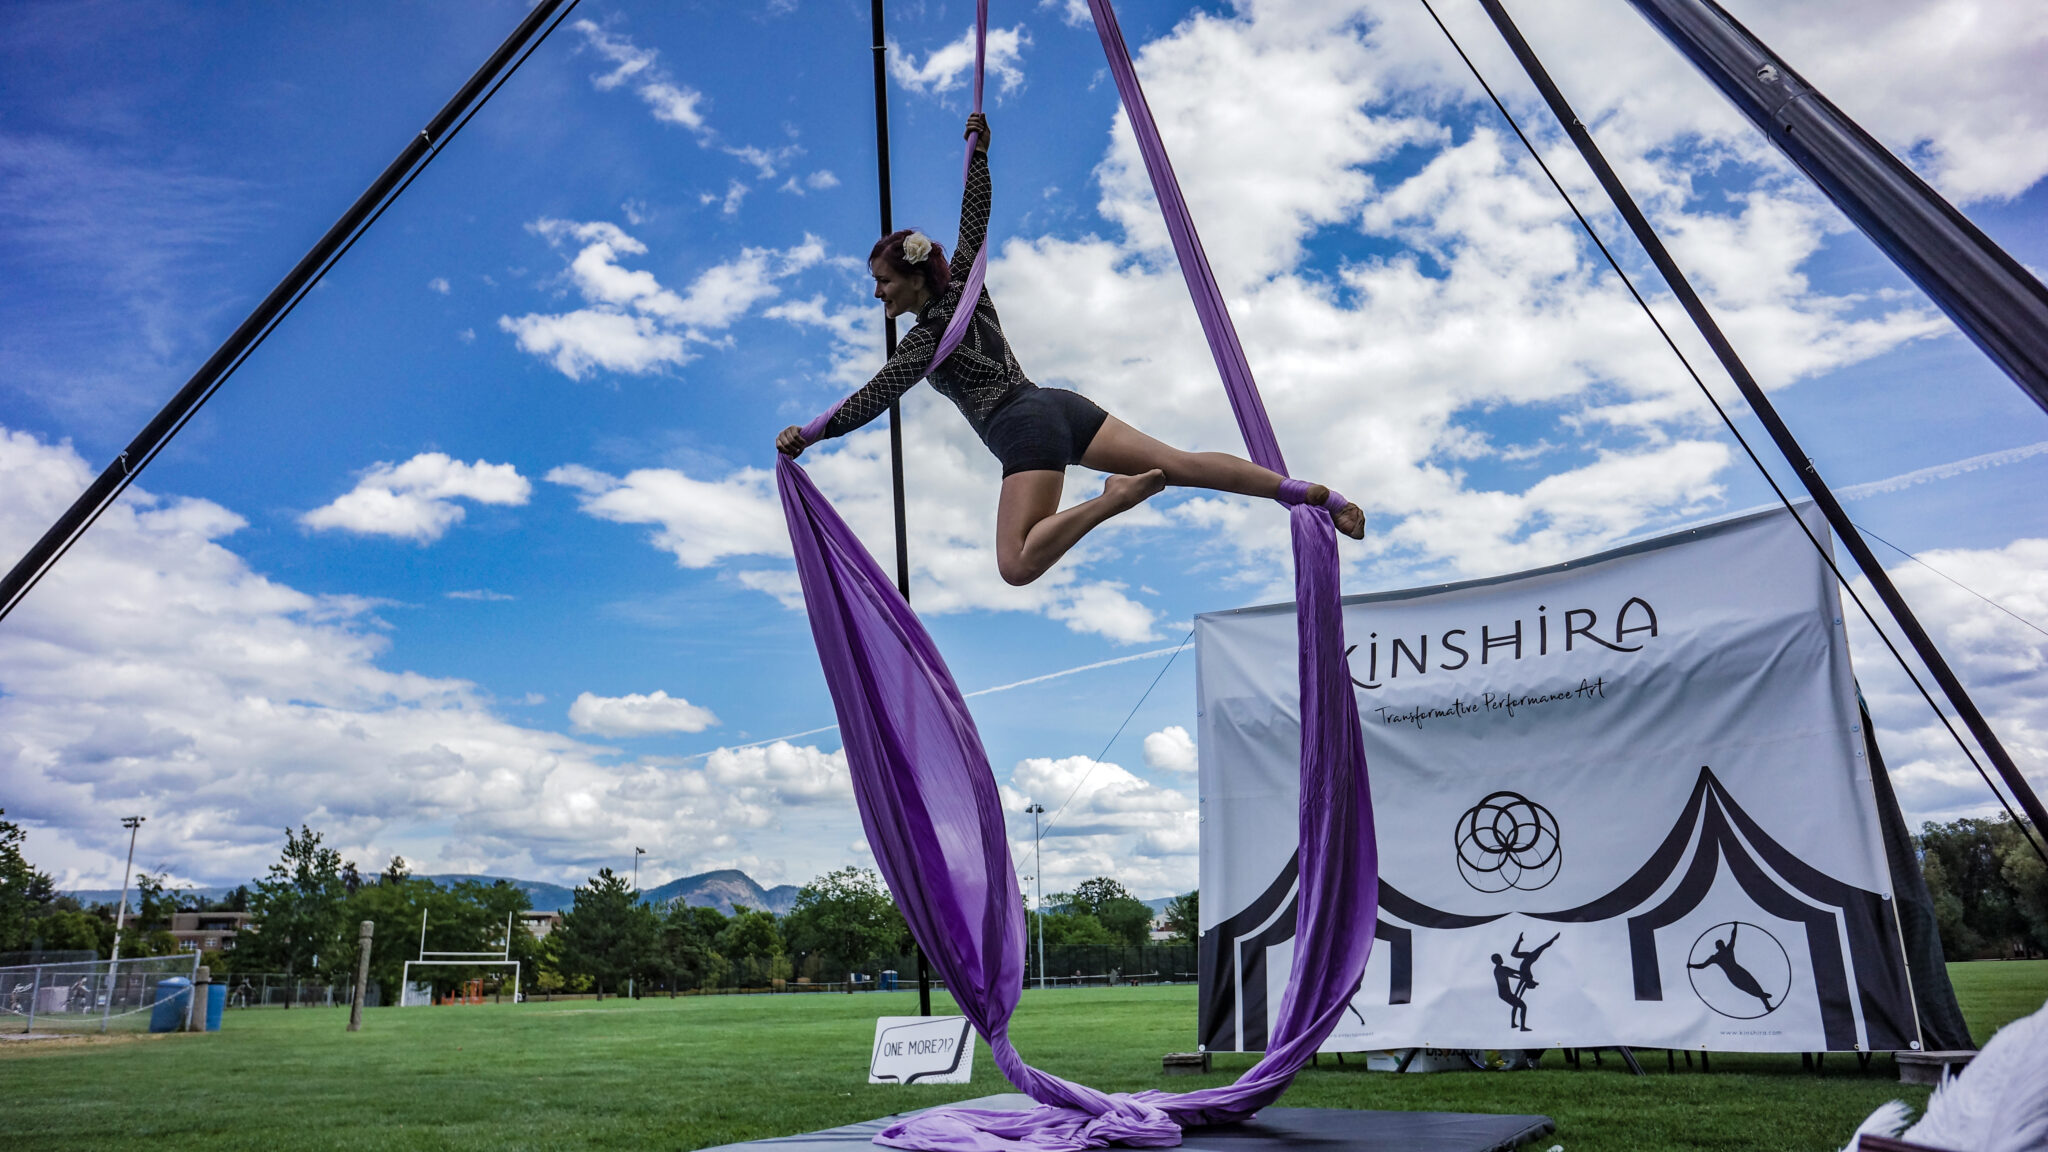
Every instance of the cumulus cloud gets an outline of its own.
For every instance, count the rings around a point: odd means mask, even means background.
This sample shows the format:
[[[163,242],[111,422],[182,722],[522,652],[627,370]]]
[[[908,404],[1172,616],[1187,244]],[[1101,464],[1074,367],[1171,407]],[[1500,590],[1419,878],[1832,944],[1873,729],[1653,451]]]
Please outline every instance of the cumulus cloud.
[[[448,295],[452,292],[452,288],[448,280],[444,277],[434,277],[428,281],[428,288],[432,291],[444,295]]]
[[[981,610],[1032,612],[1061,622],[1073,630],[1128,644],[1158,639],[1156,611],[1131,596],[1124,583],[1088,578],[1088,567],[1112,553],[1118,533],[1164,522],[1156,513],[1127,515],[1084,541],[1059,568],[1029,587],[1015,589],[1002,581],[996,569],[994,543],[999,476],[985,449],[948,404],[942,409],[923,398],[906,406],[905,451],[913,599],[921,613],[935,615]],[[736,560],[789,557],[788,535],[768,471],[740,468],[718,479],[700,479],[675,468],[641,469],[620,478],[579,465],[564,465],[547,473],[547,480],[577,489],[585,512],[617,523],[657,525],[649,542],[674,555],[682,568],[701,568]],[[825,449],[813,448],[804,458],[810,474],[874,555],[891,555],[894,529],[886,432],[864,429]],[[735,576],[743,585],[768,593],[794,609],[802,606],[791,571],[751,564]],[[1069,491],[1069,501],[1093,493]]]
[[[1194,772],[1198,765],[1197,745],[1184,726],[1173,725],[1147,735],[1143,743],[1143,753],[1146,764],[1153,769],[1186,774]]]
[[[1032,822],[1015,815],[1034,802],[1046,806],[1050,825],[1042,839],[1046,891],[1066,889],[1091,876],[1111,875],[1142,894],[1181,893],[1194,885],[1199,827],[1195,802],[1187,794],[1147,782],[1114,763],[1081,756],[1028,758],[1018,763],[1000,789],[1010,821],[1014,858],[1027,861],[1032,848]]]
[[[551,469],[545,479],[578,490],[580,507],[590,515],[617,523],[659,525],[650,542],[675,556],[680,567],[702,569],[734,556],[789,555],[789,546],[770,474],[760,469],[741,469],[718,481],[701,481],[674,469],[641,469],[619,478],[574,464]]]
[[[225,543],[245,522],[221,505],[131,489],[0,628],[0,777],[9,781],[9,818],[25,821],[38,843],[38,860],[67,887],[116,884],[127,842],[103,815],[114,809],[148,814],[153,858],[200,882],[241,882],[275,859],[283,827],[309,822],[352,858],[371,866],[398,852],[426,867],[580,881],[591,865],[648,846],[682,867],[744,857],[770,859],[753,841],[835,786],[817,770],[789,766],[821,759],[815,750],[764,754],[767,771],[753,771],[745,755],[700,765],[627,758],[561,734],[510,723],[472,683],[385,668],[389,632],[366,617],[363,599],[306,594],[257,573]],[[75,451],[0,427],[0,550],[17,555],[54,519],[93,474]],[[844,807],[824,803],[804,815],[806,830],[773,856],[800,878],[839,864],[858,823]]]
[[[701,732],[719,722],[710,709],[695,705],[680,697],[670,697],[664,689],[648,694],[633,693],[618,697],[601,697],[589,692],[580,693],[567,712],[576,730],[612,737]]]
[[[639,375],[667,365],[683,365],[696,358],[693,347],[720,343],[727,329],[757,304],[781,294],[778,282],[820,263],[825,257],[823,242],[811,235],[788,249],[745,247],[736,258],[706,268],[680,293],[663,285],[651,271],[626,267],[622,259],[647,255],[647,246],[614,224],[542,218],[530,228],[556,248],[576,246],[563,275],[586,305],[565,313],[500,316],[499,325],[523,351],[543,359],[569,378],[578,380],[598,369]]]
[[[2022,538],[2000,548],[1930,550],[1887,570],[2037,792],[2048,790],[2048,636],[2038,629],[2048,627],[2048,539]],[[1860,685],[1871,708],[1881,748],[1909,819],[1949,819],[1998,811],[1995,798],[1851,604],[1845,612]],[[1866,604],[1878,603],[1867,582],[1859,577],[1856,586]],[[1923,682],[1942,700],[1929,675],[1915,664]]]
[[[960,38],[929,53],[921,64],[914,62],[914,56],[892,41],[888,55],[888,68],[893,79],[908,90],[920,93],[945,93],[964,86],[971,77],[974,60],[974,34],[971,26]],[[1031,44],[1029,33],[1021,24],[1008,29],[992,28],[988,32],[985,53],[985,74],[997,81],[999,94],[1008,95],[1022,86],[1024,79],[1021,63],[1021,50]]]
[[[511,464],[465,463],[440,452],[428,452],[398,464],[379,462],[364,473],[354,488],[331,503],[301,515],[299,523],[314,530],[339,530],[365,535],[381,535],[427,543],[438,539],[465,516],[465,509],[454,501],[461,499],[502,506],[526,505],[531,493],[531,484]]]
[[[1494,128],[1493,115],[1425,14],[1392,4],[1292,4],[1265,0],[1219,15],[1199,11],[1139,51],[1138,68],[1294,473],[1331,483],[1367,508],[1372,535],[1346,559],[1378,580],[1477,575],[1555,562],[1647,528],[1720,509],[1730,455],[1699,396],[1518,143]],[[1107,235],[1022,235],[1001,244],[988,278],[1020,357],[1035,380],[1080,388],[1136,427],[1182,447],[1236,450],[1239,443],[1125,117],[1117,113],[1097,175]],[[1946,321],[1911,301],[1834,297],[1816,289],[1802,269],[1840,225],[1818,194],[1777,177],[1732,197],[1698,195],[1746,124],[1657,112],[1623,133],[1623,168],[1759,376],[1780,388],[1946,331]],[[1284,522],[1242,498],[1206,496],[1168,507],[1168,516],[1236,559],[1248,585],[1269,589],[1286,553]],[[1600,87],[1580,110],[1606,134],[1626,93]],[[1540,459],[1545,469],[1476,478],[1467,462]],[[1672,108],[1719,99],[1694,78],[1678,77]],[[1647,30],[1616,34],[1637,54],[1670,56]],[[1563,177],[1595,208],[1599,192],[1563,164]],[[1526,441],[1494,442],[1502,425],[1532,429]],[[1680,342],[1700,365],[1712,359],[1681,327]],[[1540,143],[1555,153],[1562,142],[1532,115]],[[1452,133],[1453,107],[1476,120],[1473,131]],[[1600,61],[1621,52],[1590,36]]]

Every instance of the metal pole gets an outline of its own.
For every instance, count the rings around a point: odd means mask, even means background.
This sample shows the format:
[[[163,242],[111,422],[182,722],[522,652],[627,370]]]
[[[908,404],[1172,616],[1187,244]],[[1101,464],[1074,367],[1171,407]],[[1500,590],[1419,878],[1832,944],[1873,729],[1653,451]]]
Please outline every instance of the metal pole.
[[[42,967],[38,965],[33,968],[30,991],[30,998],[25,1031],[29,1034],[33,1033],[35,1018],[41,991],[40,980]]]
[[[569,0],[539,0],[511,34],[316,243],[162,409],[10,570],[0,577],[0,620],[5,616],[186,423],[304,293],[308,291],[413,174],[430,159],[480,97],[488,100],[491,85],[535,37],[553,29],[548,22]]]
[[[633,882],[634,904],[638,904],[640,891],[638,883],[638,875],[640,860],[645,853],[643,848],[636,847],[635,852],[633,870]],[[635,974],[629,972],[628,999],[635,999]],[[509,919],[508,921],[508,933],[506,941],[509,955]]]
[[[888,123],[885,18],[883,0],[871,0],[872,64],[876,131],[879,220],[882,235],[893,232],[891,173]],[[898,589],[907,604],[910,595],[907,532],[906,490],[903,463],[903,443],[900,404],[892,401],[890,408],[891,471]],[[921,946],[913,942],[917,972],[920,1015],[931,1016],[931,995],[928,964]],[[895,319],[884,315],[885,356],[894,357],[899,339]]]
[[[1657,234],[1498,0],[1479,0],[1645,250],[1858,565],[2006,783],[2037,829],[2048,834],[2048,811],[2027,781],[1828,486],[1722,331]]]
[[[140,816],[122,817],[122,826],[131,831],[131,841],[124,870],[124,880],[117,912],[116,930],[113,939],[110,961],[118,961],[121,936],[124,927],[126,901],[132,868],[132,863],[138,828],[147,818]]]
[[[1034,803],[1025,810],[1034,816],[1034,880],[1036,892],[1034,904],[1036,916],[1039,988],[1043,990],[1046,986],[1046,975],[1043,932],[1043,895],[1041,830],[1040,819],[1046,809],[1040,804]]]
[[[374,921],[364,920],[359,924],[359,961],[347,1032],[360,1031],[362,1011],[366,996],[367,980],[370,967]]]

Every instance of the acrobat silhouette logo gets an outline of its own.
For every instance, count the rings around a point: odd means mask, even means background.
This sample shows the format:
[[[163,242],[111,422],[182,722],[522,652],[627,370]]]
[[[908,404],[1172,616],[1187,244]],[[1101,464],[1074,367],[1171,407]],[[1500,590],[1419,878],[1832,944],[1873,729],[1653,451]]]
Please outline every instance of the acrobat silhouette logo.
[[[1518,933],[1516,942],[1509,952],[1517,964],[1506,964],[1498,952],[1490,956],[1498,997],[1510,1007],[1510,1028],[1524,1032],[1533,1031],[1527,1024],[1527,1004],[1524,997],[1528,991],[1539,986],[1533,975],[1534,965],[1546,950],[1557,942],[1561,934],[1555,934],[1548,940],[1532,949],[1524,949],[1525,936]]]
[[[1687,974],[1693,990],[1710,1009],[1723,1016],[1744,1020],[1761,1018],[1781,1008],[1791,985],[1792,972],[1788,954],[1781,943],[1764,928],[1747,922],[1725,922],[1708,929],[1695,942],[1688,957]]]
[[[1460,817],[1454,838],[1460,875],[1470,887],[1486,894],[1516,889],[1534,891],[1545,887],[1555,879],[1561,867],[1561,847],[1557,820],[1548,809],[1511,790],[1490,793]]]

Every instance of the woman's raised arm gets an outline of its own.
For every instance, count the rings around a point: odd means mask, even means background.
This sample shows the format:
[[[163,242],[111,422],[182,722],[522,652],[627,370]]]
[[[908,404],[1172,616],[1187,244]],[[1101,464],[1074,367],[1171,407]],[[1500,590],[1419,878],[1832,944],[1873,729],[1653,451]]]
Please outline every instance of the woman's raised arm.
[[[968,118],[966,129],[968,135],[979,133],[974,152],[970,158],[962,199],[959,238],[949,264],[952,280],[964,285],[976,255],[986,240],[992,204],[992,186],[987,155],[989,132],[985,115],[976,112]]]

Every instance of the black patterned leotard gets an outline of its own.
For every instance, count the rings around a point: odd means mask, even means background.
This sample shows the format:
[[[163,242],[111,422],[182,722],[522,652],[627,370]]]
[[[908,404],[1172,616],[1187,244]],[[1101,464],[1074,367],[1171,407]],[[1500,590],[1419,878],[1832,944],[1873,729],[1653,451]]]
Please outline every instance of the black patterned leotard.
[[[959,305],[972,264],[986,236],[992,201],[992,188],[986,153],[978,150],[972,155],[962,200],[960,234],[949,264],[952,284],[926,308],[887,363],[867,384],[849,397],[824,428],[824,437],[838,437],[861,427],[888,409],[889,405],[929,373],[934,388],[959,408],[979,436],[987,441],[989,422],[997,410],[1021,393],[1036,387],[1023,373],[1003,333],[995,308],[985,288],[981,293],[964,339],[945,361],[933,369],[931,359],[940,338]]]

